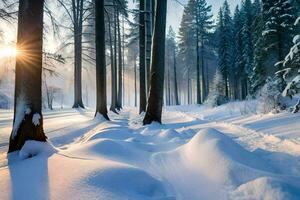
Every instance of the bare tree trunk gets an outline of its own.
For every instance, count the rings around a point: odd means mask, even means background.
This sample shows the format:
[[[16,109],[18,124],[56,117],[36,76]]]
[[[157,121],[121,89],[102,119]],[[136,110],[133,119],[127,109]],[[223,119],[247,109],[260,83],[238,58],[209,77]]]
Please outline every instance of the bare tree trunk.
[[[168,101],[167,105],[170,106],[171,104],[171,88],[170,84],[171,86],[170,81],[171,83],[170,76],[170,66],[168,61],[168,64],[167,69],[168,67],[167,74],[167,79],[168,77],[167,82],[167,89]]]
[[[140,6],[139,23],[140,23],[139,30],[139,48],[140,52],[139,56],[140,70],[140,108],[139,112],[141,113],[145,111],[146,109],[146,84],[145,69],[146,65],[145,54],[146,53],[145,46],[145,0],[140,0]]]
[[[163,94],[165,63],[165,42],[166,22],[167,0],[156,0],[156,12],[155,19],[154,32],[152,44],[152,49],[151,72],[151,79],[150,92],[146,114],[143,123],[144,125],[152,123],[154,121],[161,123],[162,110],[163,102]]]
[[[119,12],[117,8],[117,26],[118,44],[118,62],[119,60],[118,69],[118,91],[117,104],[117,108],[118,110],[122,109],[122,97],[123,89],[122,70],[123,65],[122,60],[122,47],[121,34],[120,27]]]
[[[73,108],[80,108],[78,107],[84,108],[83,102],[82,99],[82,34],[83,14],[83,0],[77,0],[77,4],[75,4],[75,0],[72,0],[73,15],[74,23],[74,54],[75,58],[74,63],[74,101]]]
[[[136,108],[137,106],[137,70],[136,59],[136,55],[134,58],[134,77],[135,75],[134,80],[135,95],[135,104],[134,104]]]
[[[191,102],[191,98],[190,87],[190,69],[188,69],[188,80],[187,78],[188,82],[187,88],[188,96],[188,104],[192,103]]]
[[[96,50],[96,110],[95,117],[98,113],[101,114],[105,119],[109,120],[107,113],[107,101],[106,80],[106,65],[105,44],[105,31],[104,4],[104,0],[95,0],[95,18]]]
[[[177,79],[177,71],[176,66],[177,68],[176,57],[176,51],[174,48],[173,55],[173,61],[174,77],[174,87],[175,103],[177,105],[179,105],[178,88]]]
[[[204,63],[204,39],[202,35],[201,40],[201,77],[202,85],[201,83],[202,89],[201,88],[202,96],[202,102],[204,102],[207,96],[206,85],[205,75],[204,66],[205,68]]]
[[[122,56],[123,68],[122,70],[123,84],[122,83],[123,90],[122,94],[123,98],[123,103],[125,106],[125,86],[126,84],[125,79],[126,81],[125,76],[125,29],[124,18],[124,14],[122,17]]]
[[[115,59],[116,55],[113,53],[115,52],[114,50],[112,38],[112,34],[111,27],[112,29],[111,21],[109,15],[107,15],[108,17],[109,32],[110,50],[111,68],[111,103],[110,110],[116,113],[116,93],[117,95],[116,86],[116,81],[115,77],[116,73],[116,66]]]
[[[196,63],[197,67],[197,93],[196,91],[197,97],[197,104],[201,104],[201,91],[200,86],[201,88],[200,83],[200,57],[199,52],[200,54],[199,41],[199,31],[197,26],[196,42],[196,46],[197,60],[197,65]],[[197,23],[198,21],[198,14],[197,16]]]
[[[20,150],[24,144],[26,140],[46,141],[47,137],[45,136],[43,128],[42,105],[42,57],[43,35],[43,12],[44,0],[23,0],[19,2],[18,32],[17,41],[17,46],[22,55],[17,56],[16,63],[15,90],[14,118],[13,129],[10,137],[9,148],[8,152]]]
[[[145,0],[146,12],[145,29],[146,27],[146,60],[147,78],[147,93],[149,92],[150,84],[150,70],[151,52],[152,34],[152,0]]]

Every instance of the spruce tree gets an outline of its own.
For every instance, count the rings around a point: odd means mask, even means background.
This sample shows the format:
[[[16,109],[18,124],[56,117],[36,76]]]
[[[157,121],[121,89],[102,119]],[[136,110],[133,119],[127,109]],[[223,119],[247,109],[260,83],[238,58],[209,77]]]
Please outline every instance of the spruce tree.
[[[231,67],[232,63],[232,35],[233,37],[232,28],[232,20],[230,14],[230,10],[229,5],[227,1],[225,1],[222,8],[219,13],[219,20],[218,24],[219,38],[218,52],[219,56],[219,67],[224,79],[225,87],[225,95],[228,99],[229,97],[229,85],[228,80]]]
[[[262,34],[264,41],[264,49],[269,56],[267,59],[271,66],[278,62],[283,60],[285,55],[289,50],[289,49],[292,44],[292,38],[295,31],[293,26],[296,19],[296,12],[289,0],[263,0],[263,14],[265,26]],[[282,69],[282,64],[279,63],[276,67],[270,70],[270,72],[274,72]]]

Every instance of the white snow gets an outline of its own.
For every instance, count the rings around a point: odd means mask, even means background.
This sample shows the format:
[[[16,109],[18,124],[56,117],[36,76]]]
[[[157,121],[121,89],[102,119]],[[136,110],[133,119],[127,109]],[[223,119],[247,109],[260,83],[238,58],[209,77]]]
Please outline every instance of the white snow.
[[[32,118],[32,123],[36,126],[40,125],[40,123],[41,115],[39,113],[35,113]]]
[[[0,110],[0,182],[1,188],[0,199],[92,199],[115,200],[127,199],[136,200],[149,200],[226,199],[279,199],[299,199],[300,195],[300,114],[292,114],[288,112],[276,114],[256,114],[251,110],[256,104],[255,100],[245,102],[234,102],[214,108],[194,105],[168,107],[164,109],[163,118],[163,125],[156,123],[146,126],[142,126],[142,117],[138,115],[138,110],[133,108],[126,108],[118,115],[109,112],[110,121],[106,121],[98,114],[94,120],[94,111],[69,109],[45,112],[43,116],[44,120],[44,128],[49,140],[48,142],[27,141],[20,152],[12,153],[6,158],[6,153],[12,120],[12,111]]]

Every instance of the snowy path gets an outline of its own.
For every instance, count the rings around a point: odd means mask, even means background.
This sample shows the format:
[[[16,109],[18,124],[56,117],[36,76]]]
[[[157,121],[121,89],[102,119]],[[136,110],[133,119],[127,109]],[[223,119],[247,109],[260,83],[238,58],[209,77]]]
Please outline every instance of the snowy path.
[[[52,151],[47,147],[36,150],[41,151],[37,156],[21,161],[14,154],[9,160],[5,159],[4,152],[0,157],[0,186],[5,192],[0,194],[0,199],[47,199],[45,195],[52,199],[88,199],[146,199],[165,200],[208,199],[297,199],[300,195],[300,146],[298,142],[300,125],[294,122],[299,121],[299,116],[290,114],[258,117],[254,116],[243,116],[223,110],[213,110],[195,106],[185,107],[171,107],[164,111],[163,120],[163,125],[155,124],[147,126],[141,126],[142,116],[137,116],[137,109],[127,108],[118,115],[110,113],[111,122],[105,122],[100,119],[92,119],[94,112],[70,110],[46,112],[45,117],[45,129],[49,139],[57,149]],[[6,149],[11,117],[11,112],[0,111],[0,141],[2,152]],[[283,123],[276,123],[271,129],[270,122],[263,125],[264,120],[286,121]],[[31,179],[31,185],[26,185],[27,179]],[[287,130],[280,134],[278,130]],[[289,129],[284,127],[294,127]]]

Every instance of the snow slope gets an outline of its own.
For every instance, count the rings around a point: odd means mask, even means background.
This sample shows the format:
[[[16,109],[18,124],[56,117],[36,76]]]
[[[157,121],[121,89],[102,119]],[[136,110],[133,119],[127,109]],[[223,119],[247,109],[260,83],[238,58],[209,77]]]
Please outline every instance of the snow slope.
[[[105,122],[101,118],[93,119],[93,111],[74,110],[70,109],[44,112],[45,130],[49,138],[49,143],[41,143],[33,141],[28,141],[20,152],[12,153],[6,158],[7,143],[11,128],[11,111],[0,110],[0,144],[1,148],[0,163],[0,199],[103,199],[107,200],[130,199],[143,200],[152,199],[156,200],[217,199],[300,199],[300,193],[300,142],[300,122],[300,115],[287,113],[262,115],[249,114],[243,115],[241,111],[246,106],[242,103],[233,103],[213,109],[202,106],[179,106],[165,108],[163,115],[163,125],[155,123],[144,127],[141,125],[142,117],[137,114],[137,110],[133,108],[127,108],[118,115],[110,113],[111,122]]]

